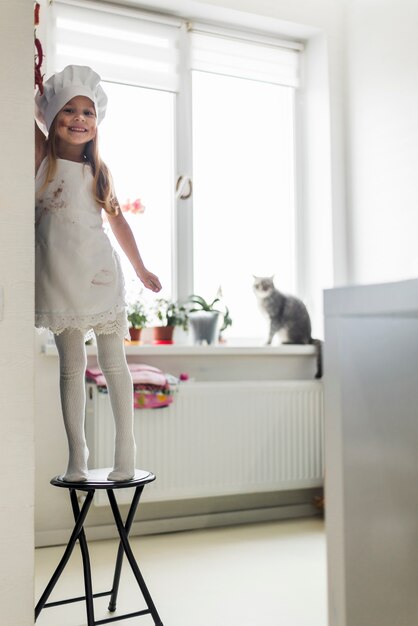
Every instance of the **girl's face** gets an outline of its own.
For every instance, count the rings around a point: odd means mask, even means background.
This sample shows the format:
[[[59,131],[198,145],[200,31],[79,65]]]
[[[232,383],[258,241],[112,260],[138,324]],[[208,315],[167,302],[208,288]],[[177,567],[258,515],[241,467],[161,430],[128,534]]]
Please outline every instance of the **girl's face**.
[[[97,121],[95,109],[93,102],[88,98],[84,96],[75,96],[63,107],[57,115],[56,122],[56,136],[62,145],[83,146],[95,137],[97,128]]]

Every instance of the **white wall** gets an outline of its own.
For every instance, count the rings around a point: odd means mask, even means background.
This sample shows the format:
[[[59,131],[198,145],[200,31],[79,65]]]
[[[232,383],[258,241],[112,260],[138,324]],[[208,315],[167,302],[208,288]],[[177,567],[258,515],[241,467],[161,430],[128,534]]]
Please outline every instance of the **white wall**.
[[[417,204],[418,200],[418,40],[416,35],[418,24],[418,3],[413,0],[349,0],[346,5],[347,46],[347,176],[350,260],[349,281],[356,283],[378,282],[416,277],[418,273],[418,248],[417,244],[418,220]]]
[[[33,197],[34,193],[33,178],[33,3],[26,0],[7,0],[1,4],[0,35],[0,81],[1,85],[0,116],[2,123],[2,148],[0,152],[0,287],[4,295],[4,305],[0,304],[0,399],[2,412],[0,422],[1,468],[0,525],[0,589],[1,623],[10,626],[21,626],[33,623],[33,527],[34,485],[33,426],[34,409],[33,342]]]

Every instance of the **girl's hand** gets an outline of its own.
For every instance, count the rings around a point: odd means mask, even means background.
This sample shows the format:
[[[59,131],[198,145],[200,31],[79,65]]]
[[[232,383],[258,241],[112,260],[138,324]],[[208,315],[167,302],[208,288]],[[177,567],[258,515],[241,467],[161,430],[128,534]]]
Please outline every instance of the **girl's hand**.
[[[138,277],[146,288],[154,292],[159,292],[162,288],[158,277],[154,274],[145,269],[140,273],[138,273]]]
[[[148,271],[144,265],[140,254],[132,231],[122,212],[120,211],[115,215],[108,215],[109,224],[118,242],[134,268],[138,277],[146,288],[158,293],[161,289],[160,281],[156,275]],[[115,196],[115,201],[117,201]]]

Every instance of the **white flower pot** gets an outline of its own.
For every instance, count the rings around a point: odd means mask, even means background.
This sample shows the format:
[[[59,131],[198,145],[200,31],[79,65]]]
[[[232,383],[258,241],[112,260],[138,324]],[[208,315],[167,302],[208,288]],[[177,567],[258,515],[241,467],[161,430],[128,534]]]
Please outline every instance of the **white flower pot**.
[[[189,314],[189,320],[193,343],[196,344],[201,344],[205,343],[210,344],[214,344],[218,343],[221,314],[217,311],[196,311]]]

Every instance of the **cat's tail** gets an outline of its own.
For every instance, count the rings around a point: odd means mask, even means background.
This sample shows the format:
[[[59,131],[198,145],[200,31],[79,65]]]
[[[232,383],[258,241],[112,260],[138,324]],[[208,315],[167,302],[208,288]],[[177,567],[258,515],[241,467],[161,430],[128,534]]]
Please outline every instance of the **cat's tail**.
[[[320,339],[316,339],[312,338],[310,343],[316,347],[317,359],[317,370],[315,376],[316,380],[322,378],[323,374],[323,343]]]

